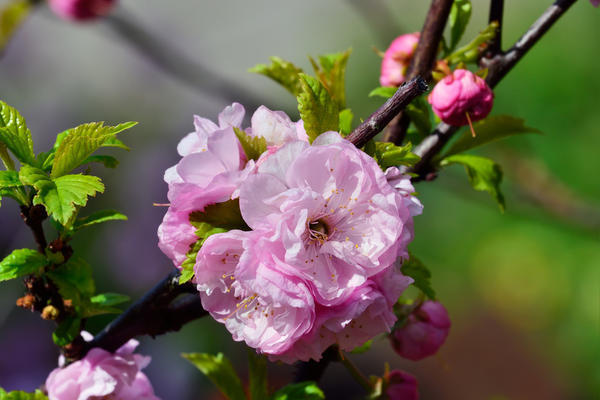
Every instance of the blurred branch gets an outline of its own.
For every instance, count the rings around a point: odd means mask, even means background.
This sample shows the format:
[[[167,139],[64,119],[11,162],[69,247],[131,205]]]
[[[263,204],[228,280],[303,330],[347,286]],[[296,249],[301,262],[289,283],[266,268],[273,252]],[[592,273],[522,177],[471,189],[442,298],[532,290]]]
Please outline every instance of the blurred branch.
[[[432,0],[431,5],[421,32],[418,44],[408,69],[407,75],[407,79],[411,79],[417,76],[422,76],[425,80],[429,80],[431,74],[442,37],[445,26],[448,19],[453,0]],[[406,133],[408,126],[401,113],[392,120],[384,137],[384,141],[392,142],[396,144],[400,144]]]
[[[490,4],[489,23],[496,21],[498,23],[498,27],[496,30],[496,36],[490,43],[486,53],[487,56],[490,57],[502,52],[501,42],[502,36],[502,29],[504,6],[504,0],[491,0]]]
[[[154,336],[178,330],[185,324],[208,314],[203,308],[197,291],[194,285],[190,282],[183,284],[178,283],[180,272],[174,270],[142,297],[102,330],[92,341],[85,344],[75,358],[82,358],[92,347],[98,347],[113,352],[123,345],[131,338],[142,335]]]
[[[264,102],[260,98],[260,94],[250,92],[239,85],[223,78],[203,65],[189,58],[169,43],[156,36],[136,22],[134,17],[121,8],[119,10],[106,17],[102,21],[125,42],[130,45],[164,72],[187,86],[191,87],[204,95],[213,96],[226,101],[236,101],[244,104],[247,109],[255,109]]]
[[[321,360],[317,361],[312,360],[305,362],[299,362],[295,364],[296,370],[294,380],[295,382],[312,381],[318,382],[331,362],[340,361],[339,355],[340,353],[337,345],[331,345],[323,354]]]
[[[420,77],[415,77],[398,88],[394,95],[354,130],[346,139],[353,143],[356,147],[360,148],[364,145],[377,134],[400,112],[415,98],[425,92],[428,88],[426,82]]]
[[[386,4],[381,0],[371,0],[367,1],[361,0],[346,0],[346,2],[354,8],[358,16],[362,18],[366,23],[369,29],[377,35],[381,43],[388,43],[397,33],[403,31]]]
[[[577,0],[557,0],[554,4],[547,9],[534,23],[527,31],[506,53],[496,55],[491,59],[482,59],[481,64],[489,69],[486,81],[491,88],[495,87],[506,75],[524,56],[531,47],[537,43],[550,28]],[[431,161],[441,150],[450,139],[460,128],[448,125],[444,123],[440,123],[434,132],[423,140],[415,149],[415,153],[422,158],[410,171],[420,175],[414,179],[416,180],[424,179],[432,170]]]

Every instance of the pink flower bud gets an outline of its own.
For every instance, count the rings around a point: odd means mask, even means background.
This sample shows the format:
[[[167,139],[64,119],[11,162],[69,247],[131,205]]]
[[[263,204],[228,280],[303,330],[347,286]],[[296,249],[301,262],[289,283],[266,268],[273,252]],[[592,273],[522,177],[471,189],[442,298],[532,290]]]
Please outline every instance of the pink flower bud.
[[[116,1],[114,0],[48,0],[50,8],[58,15],[64,19],[78,21],[84,21],[94,19],[106,15],[113,7]]]
[[[591,4],[595,7],[598,7],[600,4],[600,0],[590,0]]]
[[[486,117],[492,109],[493,103],[493,92],[483,79],[467,70],[461,69],[457,69],[452,74],[447,76],[438,82],[428,97],[428,101],[432,106],[434,113],[444,122],[450,125],[457,126],[467,125],[470,117],[471,122],[480,120]]]
[[[393,332],[391,336],[391,341],[394,348],[398,354],[405,358],[415,361],[429,356],[435,354],[445,341],[450,329],[451,323],[446,310],[439,302],[430,301],[426,301],[408,317],[407,323]]]
[[[401,370],[394,370],[389,373],[388,378],[389,381],[386,393],[390,400],[419,400],[418,383],[415,377]]]
[[[406,79],[405,75],[418,42],[419,38],[419,32],[399,36],[392,42],[386,51],[383,59],[381,69],[380,84],[383,86],[400,86]]]

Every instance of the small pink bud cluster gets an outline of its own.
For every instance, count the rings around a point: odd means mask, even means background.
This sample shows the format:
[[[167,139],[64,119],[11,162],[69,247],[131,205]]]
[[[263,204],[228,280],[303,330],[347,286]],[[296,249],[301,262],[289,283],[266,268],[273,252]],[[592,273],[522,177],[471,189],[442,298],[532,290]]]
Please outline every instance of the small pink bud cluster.
[[[51,9],[58,15],[63,18],[68,20],[81,21],[91,20],[106,15],[112,9],[116,2],[116,0],[48,0]]]
[[[243,223],[250,230],[236,230],[214,234],[205,241],[196,257],[195,280],[204,308],[231,332],[234,340],[241,341],[274,359],[289,362],[319,358],[326,348],[336,343],[344,350],[350,350],[382,332],[389,332],[396,320],[392,306],[412,280],[400,273],[400,262],[408,257],[407,246],[413,237],[413,216],[421,213],[422,206],[412,194],[414,190],[408,178],[392,167],[384,173],[374,160],[335,132],[324,132],[310,144],[301,122],[292,122],[287,115],[261,107],[254,114],[246,134],[265,138],[269,147],[256,162],[248,159],[232,129],[240,126],[244,113],[242,105],[234,104],[219,115],[219,124],[197,117],[195,132],[183,139],[177,149],[183,157],[177,165],[166,172],[165,179],[169,184],[170,207],[159,229],[159,246],[179,267],[197,238],[189,219],[190,214],[212,204],[237,200]]]
[[[149,364],[151,358],[133,353],[139,342],[132,339],[113,354],[99,348],[92,348],[83,359],[72,363],[65,367],[53,370],[48,377],[45,384],[49,400],[90,400],[101,399],[128,400],[159,400],[154,394],[151,384],[145,374],[140,371]]]
[[[492,91],[483,79],[469,71],[464,69],[458,69],[438,82],[427,98],[437,116],[444,122],[450,125],[457,126],[463,126],[482,119],[486,117],[492,109],[494,96]]]
[[[418,383],[416,378],[412,375],[400,370],[393,370],[388,375],[388,384],[386,394],[390,400],[419,400]]]
[[[391,338],[392,345],[398,354],[405,358],[416,361],[432,355],[436,353],[445,341],[450,329],[451,323],[446,310],[440,302],[426,301],[420,307],[410,314],[406,323],[392,333]]]
[[[383,86],[400,86],[406,79],[406,75],[407,69],[410,63],[419,39],[419,32],[414,33],[405,34],[398,37],[393,41],[385,52],[381,67],[380,84]]]

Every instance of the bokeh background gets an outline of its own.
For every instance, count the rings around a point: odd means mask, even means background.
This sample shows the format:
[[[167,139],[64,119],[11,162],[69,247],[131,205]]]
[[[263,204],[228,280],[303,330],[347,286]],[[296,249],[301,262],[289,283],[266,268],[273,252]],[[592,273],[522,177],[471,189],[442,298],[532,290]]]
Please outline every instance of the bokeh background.
[[[454,322],[447,342],[438,355],[417,363],[399,359],[384,340],[376,342],[373,351],[352,357],[367,373],[382,374],[384,361],[417,375],[423,399],[593,399],[600,395],[600,178],[600,114],[597,107],[599,97],[600,11],[584,1],[578,1],[498,87],[492,115],[511,114],[522,118],[545,134],[511,138],[478,151],[502,162],[507,178],[503,186],[508,208],[502,215],[487,194],[472,191],[460,166],[443,171],[436,181],[417,185],[426,212],[416,219],[416,238],[411,248],[433,271],[433,284]],[[299,118],[293,97],[268,79],[246,71],[274,54],[311,70],[306,56],[353,49],[347,71],[348,103],[358,118],[366,118],[382,101],[366,95],[377,85],[380,60],[371,47],[382,49],[398,34],[420,30],[429,1],[345,0],[286,2],[271,0],[204,2],[193,1],[123,0],[109,19],[87,24],[70,23],[57,18],[42,4],[25,23],[0,59],[0,98],[22,111],[33,134],[36,153],[50,147],[57,133],[84,122],[102,120],[114,123],[135,119],[141,123],[122,137],[132,152],[110,152],[122,161],[116,170],[97,170],[107,186],[107,193],[90,201],[90,211],[112,207],[129,215],[129,221],[108,223],[82,232],[73,242],[74,250],[92,262],[99,292],[114,291],[137,298],[171,270],[171,263],[157,248],[156,230],[166,209],[152,206],[165,201],[167,188],[161,178],[165,169],[177,162],[176,143],[192,129],[193,114],[214,118],[222,108],[236,99],[287,111],[295,119]],[[142,337],[139,351],[154,358],[146,372],[161,399],[220,399],[207,379],[178,355],[182,352],[225,352],[245,377],[245,351],[221,326],[207,318],[188,324],[182,331],[154,338]],[[41,386],[59,356],[51,340],[52,324],[14,305],[23,290],[21,282],[13,281],[0,285],[0,388],[28,390]],[[512,44],[551,2],[544,0],[506,0],[503,44]],[[0,209],[0,258],[15,248],[32,246],[32,237],[20,219],[17,206],[7,199]],[[322,384],[331,399],[356,399],[361,388],[351,383],[348,373],[337,365],[326,371]],[[488,1],[474,0],[472,21],[463,41],[472,37],[487,24]],[[276,388],[289,379],[294,368],[271,365],[271,385]],[[89,321],[90,331],[100,330],[111,317],[98,317]],[[179,79],[164,71],[177,69]]]

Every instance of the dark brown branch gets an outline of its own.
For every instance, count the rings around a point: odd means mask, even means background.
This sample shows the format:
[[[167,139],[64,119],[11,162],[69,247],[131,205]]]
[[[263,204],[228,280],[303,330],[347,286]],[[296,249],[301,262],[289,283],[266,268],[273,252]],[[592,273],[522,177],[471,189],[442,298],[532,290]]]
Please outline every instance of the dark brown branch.
[[[446,25],[453,2],[453,0],[433,0],[429,9],[425,22],[421,31],[418,44],[408,69],[407,79],[411,79],[417,76],[421,76],[426,80],[430,79],[431,74],[436,58],[438,52],[444,29]],[[405,135],[407,125],[402,122],[402,116],[398,115],[392,122],[384,138],[385,141],[393,142],[399,144]]]
[[[178,330],[185,324],[208,314],[203,308],[198,294],[194,285],[190,282],[181,285],[178,283],[179,271],[175,270],[165,278],[101,331],[96,337],[83,348],[77,358],[82,358],[92,347],[99,347],[112,352],[116,350],[130,339],[137,336],[144,335],[154,336]]]
[[[498,27],[496,30],[496,35],[494,39],[490,42],[486,55],[490,57],[502,52],[501,40],[502,38],[502,29],[504,6],[504,0],[491,0],[490,4],[489,23],[496,21],[498,23]]]
[[[346,139],[359,148],[363,146],[376,135],[401,111],[415,98],[427,91],[428,87],[425,81],[420,77],[416,77],[400,86],[394,95],[389,99],[378,109],[354,130]]]
[[[44,255],[47,244],[42,224],[43,222],[48,216],[43,205],[27,206],[23,205],[20,208],[22,218],[26,225],[31,229],[39,251]]]
[[[495,87],[528,51],[550,28],[577,0],[557,0],[554,4],[547,9],[542,15],[515,44],[506,53],[497,55],[490,59],[483,59],[482,63],[489,69],[486,81],[491,88]],[[415,165],[411,172],[418,173],[419,179],[423,179],[431,170],[431,161],[441,150],[454,134],[458,131],[459,127],[450,126],[444,123],[440,123],[434,132],[422,141],[415,149],[415,153],[421,157],[420,162]]]

